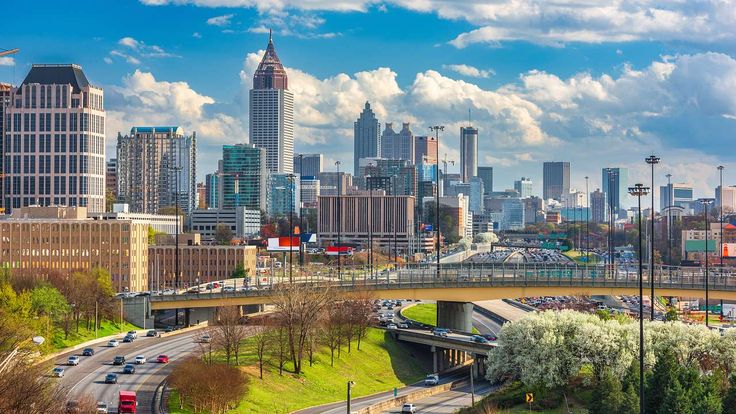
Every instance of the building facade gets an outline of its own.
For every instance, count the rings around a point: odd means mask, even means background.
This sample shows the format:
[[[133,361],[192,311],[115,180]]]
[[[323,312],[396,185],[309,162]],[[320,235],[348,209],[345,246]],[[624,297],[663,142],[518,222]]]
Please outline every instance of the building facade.
[[[116,201],[117,200],[118,192],[118,164],[116,158],[112,158],[106,162],[106,173],[105,177],[106,191],[106,195],[110,194],[114,195]]]
[[[300,182],[300,198],[301,208],[316,208],[320,194],[320,181],[317,177],[309,176],[302,176]]]
[[[320,195],[327,196],[334,196],[338,195],[338,190],[342,196],[343,195],[347,194],[354,186],[352,174],[341,171],[339,172],[324,172],[319,175],[320,187]]]
[[[221,170],[218,174],[218,185],[219,195],[218,208],[225,209],[232,209],[236,207],[244,207],[251,210],[267,211],[267,192],[269,177],[267,166],[267,150],[249,144],[223,145],[223,156]]]
[[[436,164],[438,155],[438,146],[436,137],[430,136],[414,136],[415,144],[415,163],[418,165],[422,163],[429,164]]]
[[[250,124],[249,133],[250,143],[266,150],[266,163],[269,173],[293,173],[294,142],[293,95],[288,89],[288,76],[276,53],[271,36],[269,36],[269,43],[262,59],[253,77],[253,87],[250,91],[249,98],[250,108],[249,119]]]
[[[205,175],[205,188],[206,208],[219,208],[219,179],[220,177],[218,173],[213,173]]]
[[[597,190],[590,194],[591,214],[591,221],[598,223],[603,223],[608,221],[608,206],[606,194],[599,189],[595,189]]]
[[[6,212],[29,205],[55,205],[87,207],[90,212],[103,212],[105,208],[105,124],[104,93],[102,89],[91,84],[80,67],[76,65],[44,65],[34,64],[20,86],[11,90],[9,98],[6,91],[3,95],[10,101],[4,108],[4,127],[5,133],[2,152],[4,176],[3,189],[3,206]]]
[[[628,199],[628,168],[610,167],[602,169],[602,191],[607,195],[609,208],[612,208],[615,215],[624,217],[627,206],[626,200]]]
[[[299,176],[311,176],[316,177],[323,171],[323,154],[298,154],[294,156],[293,167],[294,173]]]
[[[524,199],[529,197],[532,195],[533,187],[533,183],[531,179],[525,177],[521,177],[521,180],[514,180],[514,189],[519,192],[520,198]]]
[[[87,207],[22,207],[14,210],[12,215],[0,220],[0,265],[12,269],[30,269],[37,273],[52,271],[67,273],[99,267],[110,272],[113,289],[119,292],[128,291],[145,291],[148,287],[147,273],[148,235],[148,224],[145,220],[127,219],[96,219],[87,217]]]
[[[250,210],[243,207],[237,207],[230,209],[198,209],[193,211],[189,218],[189,227],[192,232],[200,234],[202,240],[209,242],[214,241],[218,223],[228,226],[236,238],[249,238],[259,236],[261,225],[261,212],[258,210]]]
[[[550,199],[561,200],[562,195],[570,192],[570,162],[544,162],[543,167],[543,198],[546,200]]]
[[[195,207],[196,191],[196,157],[197,153],[196,132],[191,135],[185,135],[183,128],[175,126],[164,126],[162,127],[132,127],[129,135],[124,136],[118,132],[117,145],[118,175],[118,200],[128,204],[132,212],[156,214],[163,208],[177,206],[188,215]]]
[[[460,168],[462,180],[464,182],[469,182],[470,178],[478,176],[478,129],[471,126],[466,127],[461,127],[460,132]]]
[[[684,208],[692,213],[694,201],[693,193],[693,186],[686,183],[672,183],[664,186],[660,186],[660,210],[668,207],[669,206],[676,206]],[[725,201],[729,199],[727,195],[724,199],[724,211],[726,206]],[[728,194],[729,187],[727,187],[723,194]],[[719,189],[716,189],[716,198],[718,198]]]
[[[381,143],[379,138],[380,130],[380,124],[370,106],[370,102],[366,101],[364,108],[359,117],[354,123],[354,176],[359,177],[358,167],[360,158],[377,157],[381,154]]]
[[[268,195],[269,200],[268,207],[268,214],[273,217],[280,217],[287,216],[292,213],[294,217],[299,217],[300,213],[300,178],[292,174],[271,174]]]
[[[157,233],[170,234],[176,234],[178,225],[179,233],[183,228],[183,223],[180,215],[177,221],[177,215],[166,215],[156,214],[138,213],[130,212],[128,204],[116,203],[111,206],[110,212],[96,213],[88,213],[88,217],[98,220],[130,220],[145,223]]]
[[[381,141],[380,145],[381,153],[381,158],[396,160],[406,160],[413,164],[415,163],[415,149],[414,136],[410,128],[410,123],[404,122],[400,131],[395,132],[392,127],[392,123],[386,123],[385,128],[381,136]]]
[[[6,109],[10,104],[11,98],[12,85],[0,82],[0,174],[4,173],[4,150],[5,146],[4,142],[6,134],[6,128],[5,115]],[[2,200],[4,193],[4,179],[0,178],[0,214],[5,214],[5,209]]]

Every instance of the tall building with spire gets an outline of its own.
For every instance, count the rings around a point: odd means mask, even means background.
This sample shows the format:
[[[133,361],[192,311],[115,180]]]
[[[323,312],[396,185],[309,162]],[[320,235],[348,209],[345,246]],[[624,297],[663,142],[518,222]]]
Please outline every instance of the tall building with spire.
[[[379,135],[380,124],[371,108],[370,103],[366,101],[364,108],[359,117],[354,123],[354,176],[359,176],[359,162],[360,158],[373,158],[377,157],[381,154]]]
[[[288,89],[288,76],[275,51],[271,35],[269,32],[269,43],[262,59],[253,77],[253,86],[249,94],[250,112],[249,118],[250,124],[249,133],[250,143],[266,150],[266,163],[269,173],[293,173],[294,135],[293,104],[293,95]]]

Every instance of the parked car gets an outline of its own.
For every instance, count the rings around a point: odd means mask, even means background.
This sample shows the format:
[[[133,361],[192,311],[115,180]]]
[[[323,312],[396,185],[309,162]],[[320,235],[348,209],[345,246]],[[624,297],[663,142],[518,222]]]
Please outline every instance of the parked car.
[[[439,381],[439,377],[438,374],[434,373],[435,374],[428,374],[425,378],[424,382],[425,386],[432,386],[437,385]]]
[[[117,374],[112,373],[108,373],[103,381],[107,384],[117,384],[118,380],[118,378]]]
[[[106,402],[98,402],[97,405],[96,412],[99,414],[108,414],[109,410],[108,405]]]
[[[126,364],[123,369],[123,373],[126,374],[134,374],[135,372],[135,366],[132,364]]]
[[[113,339],[109,341],[108,342],[108,347],[118,347],[120,344],[118,340],[114,339]]]
[[[126,360],[124,356],[115,356],[113,360],[113,365],[124,365]]]
[[[55,367],[52,371],[52,376],[55,377],[61,378],[64,377],[65,371],[66,370],[62,367]]]
[[[85,348],[82,353],[82,356],[93,356],[95,353],[94,349],[92,348]]]
[[[167,363],[169,362],[169,358],[167,355],[163,354],[162,354],[157,357],[157,362],[160,363]]]
[[[408,403],[402,405],[401,413],[412,413],[412,414],[416,412],[416,408],[414,404]]]
[[[71,366],[76,366],[79,364],[80,360],[79,356],[73,355],[68,357],[67,364]]]
[[[134,360],[135,364],[145,364],[146,362],[146,357],[143,355],[137,355]]]

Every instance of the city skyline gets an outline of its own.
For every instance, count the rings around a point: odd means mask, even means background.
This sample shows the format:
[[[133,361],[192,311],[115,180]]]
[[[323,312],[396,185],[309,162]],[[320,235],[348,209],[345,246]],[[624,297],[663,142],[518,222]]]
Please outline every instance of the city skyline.
[[[592,40],[575,36],[571,27],[555,27],[571,36],[544,42],[535,31],[512,22],[494,39],[488,32],[490,18],[481,13],[473,19],[466,6],[457,9],[459,21],[450,21],[435,2],[428,2],[425,14],[408,10],[390,1],[379,4],[355,1],[340,14],[322,2],[305,11],[292,2],[284,2],[287,19],[278,20],[266,1],[261,8],[181,7],[170,3],[157,7],[129,1],[125,5],[147,17],[178,16],[186,24],[169,35],[159,28],[131,33],[127,27],[113,25],[83,39],[63,32],[63,26],[51,21],[49,29],[66,47],[45,48],[9,21],[5,47],[20,47],[22,53],[2,61],[0,81],[18,84],[31,63],[60,62],[80,63],[91,80],[105,89],[107,116],[107,158],[112,158],[115,135],[135,125],[179,125],[199,132],[202,161],[198,167],[199,182],[214,169],[222,144],[244,143],[248,133],[247,93],[256,67],[262,56],[267,26],[271,26],[295,96],[295,153],[325,153],[325,166],[341,160],[345,171],[352,171],[352,126],[366,100],[370,100],[380,122],[411,122],[414,135],[426,135],[425,126],[441,123],[448,127],[441,137],[440,154],[459,161],[459,130],[470,108],[479,133],[479,166],[493,166],[498,188],[509,188],[518,176],[529,176],[535,183],[534,194],[541,194],[542,162],[562,159],[571,161],[571,187],[582,189],[585,175],[598,178],[602,162],[576,149],[605,150],[605,163],[630,168],[630,182],[648,182],[648,169],[642,158],[652,152],[661,157],[655,189],[665,181],[664,174],[673,173],[673,181],[693,183],[696,196],[712,196],[717,182],[716,164],[732,161],[727,153],[719,150],[733,128],[736,103],[716,82],[733,82],[736,72],[731,28],[718,24],[718,37],[708,38],[700,27],[681,27],[670,31],[649,26],[646,35],[631,33],[622,25],[605,32],[582,18],[569,25],[592,31]],[[375,35],[366,28],[386,19],[405,19],[409,24],[430,23],[440,26],[429,42],[410,37],[402,45],[395,30]],[[373,44],[386,45],[381,53],[394,54],[411,44],[412,59],[369,60],[376,52],[366,50]],[[676,16],[700,14],[714,20],[717,7],[706,4],[697,10],[671,9]],[[440,50],[446,57],[433,64],[419,44]],[[611,11],[633,22],[637,14],[612,6]],[[22,5],[11,5],[11,11],[32,17],[35,12]],[[205,61],[207,66],[183,64],[194,59]],[[295,21],[311,16],[311,28]],[[725,169],[724,184],[732,183],[729,167]],[[444,92],[456,95],[452,100],[435,94]],[[355,44],[364,54],[351,53]],[[194,5],[222,4],[196,1]],[[449,172],[460,172],[457,163]]]

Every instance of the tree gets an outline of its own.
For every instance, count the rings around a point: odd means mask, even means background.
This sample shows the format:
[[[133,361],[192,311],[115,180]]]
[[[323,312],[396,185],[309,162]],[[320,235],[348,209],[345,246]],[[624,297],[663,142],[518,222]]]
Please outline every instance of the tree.
[[[322,335],[324,343],[330,351],[331,355],[331,366],[334,366],[334,361],[335,351],[340,347],[343,331],[342,326],[344,314],[340,308],[335,306],[333,306],[327,309],[327,314],[322,327]]]
[[[673,307],[668,307],[668,309],[665,315],[665,320],[668,321],[677,321],[679,318],[677,312],[677,310]]]
[[[736,414],[736,374],[732,374],[729,378],[729,386],[725,396],[723,400],[723,414]]]
[[[242,395],[246,392],[247,384],[247,378],[243,372],[226,364],[207,364],[199,358],[191,358],[175,366],[169,378],[169,384],[179,392],[180,398],[180,408],[184,408],[185,403],[196,413],[208,412],[214,414],[224,413],[228,410],[236,407]]]
[[[230,226],[220,223],[216,225],[215,233],[214,237],[216,242],[221,245],[226,245],[230,244],[234,236]]]
[[[485,233],[480,233],[476,235],[473,239],[473,242],[483,244],[492,243],[496,243],[500,242],[498,237],[495,233],[491,232],[483,232]]]
[[[279,370],[279,375],[283,375],[284,367],[285,363],[289,356],[289,337],[288,330],[284,324],[280,315],[277,320],[274,328],[267,331],[267,335],[268,337],[267,342],[269,345],[270,356],[277,362],[277,366]]]
[[[462,238],[458,241],[458,245],[465,251],[469,250],[472,246],[473,239],[471,237],[467,236]]]
[[[241,346],[241,342],[249,335],[249,327],[241,323],[241,317],[239,309],[236,305],[218,308],[217,323],[215,327],[217,334],[215,338],[217,345],[223,349],[228,364],[230,364],[231,358],[234,357],[236,365],[239,365],[239,357]]]
[[[231,278],[244,278],[247,276],[248,272],[247,270],[242,263],[238,263],[235,268],[231,274]]]
[[[269,343],[269,338],[268,327],[257,327],[253,333],[252,337],[253,339],[251,343],[251,352],[257,356],[259,368],[259,378],[263,380],[263,370],[268,354],[267,354]]]

